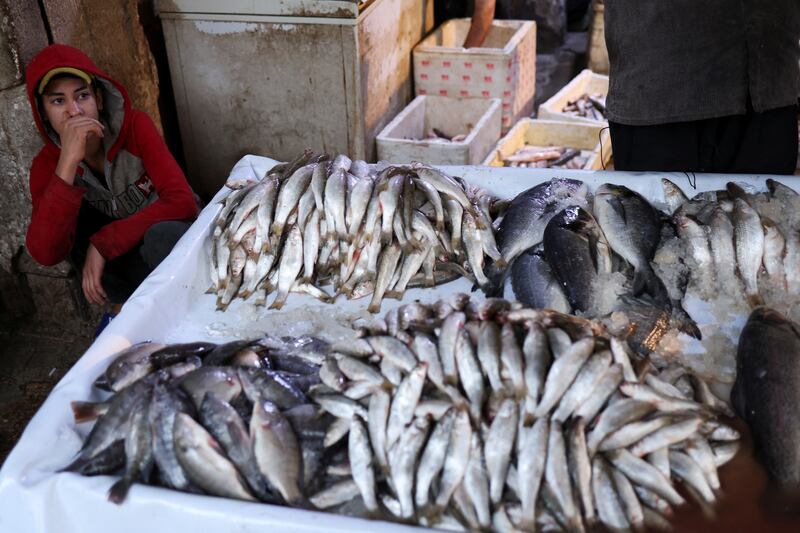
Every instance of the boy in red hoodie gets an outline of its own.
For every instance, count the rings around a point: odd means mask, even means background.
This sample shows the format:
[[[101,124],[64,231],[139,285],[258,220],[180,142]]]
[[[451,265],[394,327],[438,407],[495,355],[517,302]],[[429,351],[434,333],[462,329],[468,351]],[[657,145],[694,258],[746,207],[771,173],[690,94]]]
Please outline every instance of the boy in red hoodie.
[[[53,265],[66,259],[81,273],[83,293],[91,304],[111,303],[114,312],[169,252],[197,214],[197,205],[189,184],[148,115],[132,107],[125,89],[102,71],[82,52],[72,47],[56,44],[43,49],[26,68],[27,91],[36,124],[46,144],[32,162],[30,182],[33,209],[25,243],[32,257],[42,265]]]

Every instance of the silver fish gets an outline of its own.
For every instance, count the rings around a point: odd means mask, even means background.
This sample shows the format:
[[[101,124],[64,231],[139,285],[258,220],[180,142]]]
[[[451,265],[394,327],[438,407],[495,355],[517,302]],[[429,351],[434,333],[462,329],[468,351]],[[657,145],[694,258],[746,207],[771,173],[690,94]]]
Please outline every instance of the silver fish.
[[[716,498],[704,475],[703,471],[698,464],[687,455],[678,451],[670,450],[669,455],[671,470],[678,477],[685,481],[690,486],[696,490],[708,503],[714,503]]]
[[[301,454],[297,439],[291,426],[274,403],[267,401],[257,401],[254,405],[250,426],[250,435],[253,440],[254,452],[259,469],[269,482],[289,504],[296,504],[301,501],[303,497],[300,487],[302,476]]]
[[[414,411],[419,401],[424,383],[427,369],[427,365],[423,363],[410,371],[409,375],[402,381],[394,395],[392,402],[387,426],[386,447],[391,448],[394,443],[399,439],[406,425],[410,423],[414,416]]]
[[[763,300],[759,294],[757,280],[764,252],[764,235],[758,213],[746,202],[739,198],[734,200],[735,206],[733,214],[734,234],[737,265],[743,282],[749,303],[753,306],[763,304]]]
[[[436,500],[436,508],[444,509],[460,484],[466,471],[469,458],[472,430],[469,417],[469,413],[465,410],[458,410],[450,436],[442,475]]]
[[[564,438],[561,424],[556,421],[551,421],[545,470],[545,479],[554,494],[571,530],[582,530],[581,515],[574,499],[567,462]]]
[[[556,410],[553,415],[553,419],[562,422],[566,421],[575,410],[589,398],[597,384],[604,375],[610,364],[611,360],[611,356],[610,352],[606,350],[590,357],[580,370],[572,383],[562,397]]]
[[[363,500],[367,510],[373,512],[378,509],[375,490],[375,476],[372,467],[372,452],[366,427],[360,417],[354,416],[351,420],[348,445],[348,453],[353,473],[353,478],[359,488]]]
[[[315,166],[313,164],[304,166],[297,170],[282,185],[278,194],[271,231],[272,246],[277,246],[283,233],[285,225],[289,216],[295,208],[301,197],[309,185],[314,171]]]
[[[612,531],[628,531],[630,526],[627,516],[618,498],[616,490],[611,477],[611,470],[602,458],[594,457],[592,464],[592,484],[594,499],[597,505],[598,515],[602,523]]]
[[[414,486],[414,477],[417,460],[425,441],[430,423],[428,419],[416,419],[404,432],[394,447],[389,453],[389,462],[391,475],[396,493],[401,507],[401,517],[410,519],[415,513],[413,496]]]
[[[485,453],[486,467],[488,471],[490,488],[489,490],[492,503],[496,504],[500,502],[506,480],[507,472],[515,439],[519,416],[516,401],[507,398],[502,404],[491,424],[485,443]]]
[[[221,449],[211,435],[188,415],[184,413],[177,413],[175,420],[175,448],[178,459],[191,482],[210,494],[231,498],[252,501],[257,501],[247,489],[243,480],[233,464],[221,454]]]
[[[441,361],[445,380],[451,384],[457,383],[458,375],[456,365],[456,347],[459,337],[459,332],[464,328],[466,321],[465,313],[455,312],[446,317],[441,327],[438,340],[439,354]]]
[[[675,490],[666,478],[655,468],[645,461],[636,457],[626,450],[622,449],[609,452],[606,455],[616,467],[632,481],[656,493],[674,505],[682,505],[685,501]]]
[[[545,331],[536,321],[527,323],[528,332],[523,343],[524,367],[524,378],[527,389],[526,404],[525,410],[528,415],[533,416],[541,394],[544,388],[552,358]]]
[[[397,269],[397,265],[403,253],[397,244],[392,244],[384,249],[380,256],[378,267],[378,272],[372,299],[368,307],[368,311],[372,313],[379,312],[383,297],[389,287],[391,279]]]
[[[465,330],[459,330],[455,351],[456,364],[460,381],[465,393],[470,401],[470,410],[471,414],[475,420],[479,420],[485,397],[485,390],[482,373],[473,347],[468,335]]]
[[[592,353],[594,346],[594,338],[585,338],[574,343],[565,354],[558,358],[553,364],[547,376],[541,401],[537,406],[533,414],[537,417],[544,416],[556,405],[577,375],[584,363]]]
[[[644,438],[631,448],[631,453],[640,457],[648,454],[658,449],[665,448],[683,441],[695,434],[702,423],[702,419],[693,417],[687,420],[683,420],[671,425],[666,426],[652,433]]]
[[[434,479],[438,476],[444,467],[450,435],[455,421],[456,411],[450,408],[439,421],[430,436],[420,459],[416,477],[415,493],[415,505],[420,509],[428,505],[431,485]]]
[[[278,281],[277,292],[274,302],[270,305],[270,309],[281,309],[285,303],[289,293],[303,266],[303,245],[302,234],[299,228],[295,225],[290,230],[286,240],[281,256],[278,268]]]
[[[531,427],[520,427],[517,442],[517,462],[519,485],[518,495],[522,505],[522,520],[520,526],[530,528],[534,526],[537,512],[536,507],[540,486],[544,475],[550,428],[548,420],[544,417],[536,420],[535,424]]]
[[[462,485],[474,509],[478,523],[481,528],[486,528],[490,526],[491,522],[490,497],[490,483],[484,463],[483,447],[479,436],[473,433],[471,438],[470,449],[470,457],[464,477]],[[499,486],[502,489],[504,483]]]
[[[490,321],[485,321],[481,323],[477,348],[478,359],[493,391],[498,392],[505,389],[500,376],[500,362],[501,344],[500,329],[496,322]]]
[[[370,439],[375,455],[375,459],[384,472],[388,472],[388,462],[386,454],[386,430],[389,416],[391,401],[391,395],[384,388],[377,388],[370,397],[368,413],[368,428]]]

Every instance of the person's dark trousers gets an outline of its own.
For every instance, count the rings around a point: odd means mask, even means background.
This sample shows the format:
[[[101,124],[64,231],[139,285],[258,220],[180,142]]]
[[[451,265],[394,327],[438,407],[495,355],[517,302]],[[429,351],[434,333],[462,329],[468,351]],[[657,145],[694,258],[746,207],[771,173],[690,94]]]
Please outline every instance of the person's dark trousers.
[[[128,252],[106,263],[101,280],[104,289],[111,303],[122,304],[170,252],[179,239],[189,228],[190,224],[182,221],[167,221],[155,224],[147,230],[142,240]],[[75,241],[68,260],[81,276],[89,243],[89,238],[101,228],[115,220],[95,209],[84,201],[80,210],[77,223]]]
[[[746,114],[704,120],[648,126],[633,126],[609,122],[615,169],[625,171],[669,171],[727,173],[794,174],[797,162],[798,140],[797,106],[790,106],[759,113],[750,111]]]

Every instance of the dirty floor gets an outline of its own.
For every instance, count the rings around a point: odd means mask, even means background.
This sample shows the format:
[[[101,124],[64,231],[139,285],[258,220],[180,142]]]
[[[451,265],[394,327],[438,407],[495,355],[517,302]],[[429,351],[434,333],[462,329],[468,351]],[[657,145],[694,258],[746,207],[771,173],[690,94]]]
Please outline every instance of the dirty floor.
[[[51,325],[47,326],[31,321],[16,321],[0,324],[0,464],[2,464],[21,435],[27,424],[55,385],[89,347],[93,340],[93,327],[88,324],[82,327],[61,331]]]

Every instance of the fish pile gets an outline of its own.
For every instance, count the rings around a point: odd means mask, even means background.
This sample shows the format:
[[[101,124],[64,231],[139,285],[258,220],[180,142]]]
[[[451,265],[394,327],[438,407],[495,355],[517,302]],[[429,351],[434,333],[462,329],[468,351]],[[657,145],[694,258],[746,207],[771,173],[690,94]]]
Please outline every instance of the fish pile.
[[[602,121],[607,121],[605,103],[606,99],[606,95],[599,93],[589,94],[585,93],[573,101],[568,101],[566,105],[563,107],[562,112],[566,114],[595,120]]]
[[[414,303],[395,308],[383,317],[359,321],[355,340],[332,345],[310,337],[179,344],[138,343],[117,354],[94,386],[114,393],[103,402],[72,402],[76,423],[96,420],[75,461],[64,469],[86,475],[122,475],[109,491],[109,500],[122,504],[132,483],[151,483],[182,491],[460,530],[579,530],[599,522],[612,529],[670,526],[666,518],[685,500],[674,488],[677,480],[705,506],[714,503],[719,485],[717,469],[736,455],[739,435],[717,418],[721,402],[699,381],[678,367],[658,371],[632,353],[624,340],[608,334],[602,323],[549,310],[532,310],[500,298],[473,302],[466,294],[456,294],[430,305]]]
[[[538,146],[525,144],[512,154],[502,157],[503,166],[508,167],[550,168],[583,169],[594,154],[591,150],[581,150],[556,146]]]
[[[503,259],[512,266],[505,271],[492,270],[490,294],[499,294],[508,273],[517,299],[534,308],[544,308],[598,318],[616,313],[623,320],[618,328],[631,328],[629,340],[637,352],[650,353],[670,328],[675,328],[697,338],[702,337],[698,327],[683,309],[680,295],[672,295],[650,265],[661,240],[664,222],[658,211],[641,195],[623,186],[603,184],[591,195],[583,182],[572,179],[553,179],[522,192],[512,200],[499,223],[497,240]]]
[[[704,505],[712,504],[720,487],[716,469],[736,454],[738,433],[717,419],[718,408],[726,404],[677,366],[657,373],[633,354],[624,340],[607,334],[602,323],[549,310],[535,310],[497,298],[475,303],[461,293],[431,305],[406,304],[360,327],[361,338],[332,352],[319,371],[323,385],[310,394],[316,403],[337,418],[330,427],[347,440],[351,476],[327,476],[323,491],[310,499],[319,507],[333,507],[358,497],[369,514],[440,528],[477,531],[581,530],[599,523],[613,530],[670,527],[667,518],[685,500],[674,488],[677,480]]]
[[[767,179],[767,192],[749,192],[735,182],[728,183],[725,190],[701,192],[690,200],[674,183],[662,178],[665,195],[680,242],[681,254],[686,257],[688,282],[704,299],[712,300],[721,295],[737,299],[740,304],[747,304],[746,309],[764,304],[783,307],[787,310],[797,306],[800,290],[800,194],[778,181]]]
[[[110,488],[108,498],[114,503],[123,503],[133,482],[151,483],[178,490],[252,501],[304,504],[303,489],[312,486],[322,467],[323,441],[329,419],[305,396],[309,388],[319,383],[319,364],[329,349],[326,343],[309,337],[279,339],[268,337],[218,344],[203,342],[165,345],[151,342],[138,343],[115,355],[106,370],[94,382],[96,388],[114,393],[103,402],[71,402],[76,424],[96,420],[75,461],[63,470],[89,475],[119,474],[123,477]]]
[[[407,287],[430,287],[464,276],[481,286],[489,283],[483,271],[486,260],[503,265],[494,237],[493,221],[495,200],[487,192],[424,164],[414,162],[409,166],[388,166],[376,171],[364,162],[339,155],[329,161],[328,155],[315,155],[308,149],[294,161],[277,165],[260,180],[240,180],[226,184],[232,188],[214,222],[211,255],[212,286],[208,291],[217,293],[217,307],[225,310],[235,296],[245,299],[255,294],[255,304],[265,305],[268,293],[277,293],[270,308],[281,309],[290,292],[303,292],[328,303],[343,294],[352,299],[372,295],[369,312],[379,312],[383,297],[401,299]],[[332,284],[332,294],[320,288]]]

